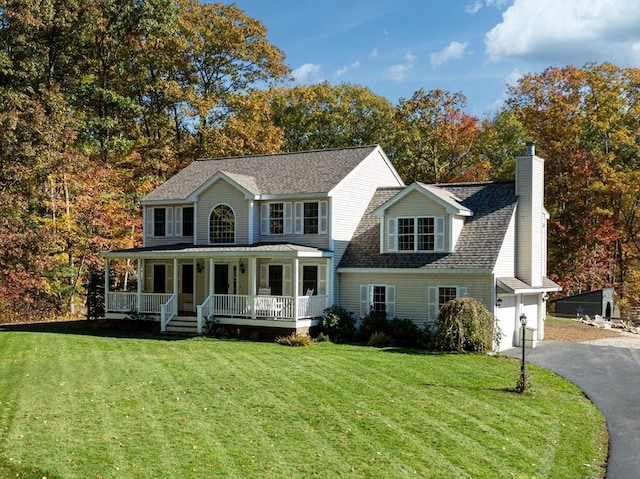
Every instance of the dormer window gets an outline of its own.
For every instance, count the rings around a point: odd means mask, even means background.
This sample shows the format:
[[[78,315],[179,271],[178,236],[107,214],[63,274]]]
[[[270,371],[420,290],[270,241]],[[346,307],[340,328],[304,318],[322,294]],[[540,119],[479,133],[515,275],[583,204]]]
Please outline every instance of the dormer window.
[[[400,217],[398,218],[389,218],[388,223],[388,247],[389,251],[413,252],[435,252],[444,251],[444,217]]]

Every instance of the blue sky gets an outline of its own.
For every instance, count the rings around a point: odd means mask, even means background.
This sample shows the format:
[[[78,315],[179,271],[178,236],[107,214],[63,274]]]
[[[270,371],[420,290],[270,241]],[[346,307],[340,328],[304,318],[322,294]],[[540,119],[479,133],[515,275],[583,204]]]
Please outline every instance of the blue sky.
[[[346,82],[365,86],[396,104],[400,98],[410,98],[419,87],[428,90],[437,88],[465,94],[468,100],[468,112],[480,117],[490,115],[503,102],[506,85],[514,83],[522,74],[541,71],[548,66],[574,65],[581,67],[587,62],[611,61],[620,67],[640,67],[640,0],[235,0],[235,4],[249,16],[258,19],[267,27],[269,41],[284,51],[295,78],[294,84],[308,84],[325,81],[335,84]]]

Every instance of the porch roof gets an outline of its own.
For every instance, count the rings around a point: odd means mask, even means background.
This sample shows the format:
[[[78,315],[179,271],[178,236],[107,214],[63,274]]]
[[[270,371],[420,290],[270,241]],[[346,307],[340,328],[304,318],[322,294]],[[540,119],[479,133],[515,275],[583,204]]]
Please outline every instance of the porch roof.
[[[560,291],[562,288],[556,283],[547,277],[542,277],[542,285],[535,287],[515,277],[497,277],[498,292],[504,292],[512,294],[517,294],[536,293]]]
[[[227,258],[231,256],[264,257],[332,257],[333,252],[317,248],[289,243],[260,243],[249,245],[201,246],[186,243],[149,247],[141,247],[110,251],[100,253],[104,258],[117,258],[148,259],[161,258],[165,259],[172,258]]]

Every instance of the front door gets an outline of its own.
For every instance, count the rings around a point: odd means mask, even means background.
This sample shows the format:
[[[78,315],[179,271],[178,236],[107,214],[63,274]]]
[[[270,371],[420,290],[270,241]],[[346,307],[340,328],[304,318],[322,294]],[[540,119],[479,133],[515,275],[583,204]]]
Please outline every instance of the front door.
[[[229,264],[215,264],[214,283],[214,294],[229,294]]]

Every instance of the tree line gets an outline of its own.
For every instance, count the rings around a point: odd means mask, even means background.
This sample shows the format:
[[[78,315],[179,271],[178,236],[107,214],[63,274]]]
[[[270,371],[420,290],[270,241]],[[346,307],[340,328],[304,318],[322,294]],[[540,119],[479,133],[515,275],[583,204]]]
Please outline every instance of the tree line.
[[[526,140],[535,141],[539,155],[546,158],[546,206],[550,213],[548,270],[566,294],[615,285],[624,304],[640,304],[640,167],[640,68],[620,68],[610,63],[555,67],[524,76],[510,89],[504,106],[490,118],[480,119],[466,112],[466,97],[460,92],[421,89],[394,105],[366,87],[354,84],[293,86],[284,53],[268,41],[266,28],[234,5],[204,4],[191,0],[0,0],[0,321],[72,313],[82,303],[87,279],[102,275],[101,251],[136,246],[141,240],[140,198],[197,158],[380,144],[406,182],[499,181],[514,178],[514,157],[523,153]],[[124,264],[113,275],[125,282],[131,266]]]

